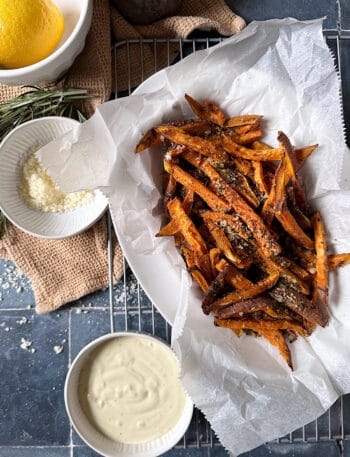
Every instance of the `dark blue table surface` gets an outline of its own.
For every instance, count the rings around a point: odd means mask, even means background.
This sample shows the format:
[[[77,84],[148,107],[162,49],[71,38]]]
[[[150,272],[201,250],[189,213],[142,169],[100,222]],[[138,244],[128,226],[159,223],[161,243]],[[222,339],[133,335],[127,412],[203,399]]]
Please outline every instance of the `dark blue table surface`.
[[[99,336],[110,331],[108,291],[100,291],[48,315],[36,315],[34,299],[29,281],[8,261],[0,261],[0,457],[92,457],[98,455],[85,445],[71,428],[65,412],[63,397],[63,386],[69,363],[86,343]],[[248,21],[290,16],[300,19],[309,19],[326,15],[324,26],[328,29],[342,28],[350,30],[350,0],[228,0],[230,7]],[[137,298],[141,297],[141,329],[148,332],[154,331],[164,339],[169,339],[170,328],[156,311],[152,310],[151,304],[143,292],[139,290],[133,276],[129,272],[125,278],[126,296],[124,289],[124,281],[114,287],[114,315],[116,329],[124,329],[124,304],[126,300],[129,311],[127,318],[129,329],[139,329]],[[290,457],[333,457],[340,455],[340,446],[335,440],[315,443],[289,444],[269,444],[249,453],[245,457],[285,456]],[[169,457],[189,456],[194,457],[211,456],[220,457],[228,454],[223,448],[217,445],[213,447],[191,448],[185,449],[180,446],[165,455]],[[350,51],[349,46],[343,57],[342,75],[345,83],[350,82]],[[350,118],[350,93],[346,87],[343,94],[345,119],[348,126]],[[343,444],[343,455],[350,457],[350,444],[346,440]],[[155,311],[155,328],[150,327],[150,320],[145,318]],[[26,349],[21,348],[22,338],[32,344]],[[63,351],[56,355],[53,346],[62,346]],[[201,427],[204,422],[198,413],[195,419]],[[342,407],[350,411],[347,396]],[[341,410],[339,404],[334,406],[335,415]],[[346,426],[350,428],[350,416]],[[202,434],[208,433],[207,428]]]

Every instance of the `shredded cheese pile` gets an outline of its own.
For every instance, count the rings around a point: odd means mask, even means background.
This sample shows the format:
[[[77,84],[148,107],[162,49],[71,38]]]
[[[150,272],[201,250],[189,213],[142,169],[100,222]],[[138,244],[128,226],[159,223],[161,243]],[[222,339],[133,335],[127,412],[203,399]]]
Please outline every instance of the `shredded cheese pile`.
[[[58,186],[46,172],[39,162],[35,155],[36,150],[32,150],[28,154],[22,166],[22,184],[20,191],[25,203],[33,209],[45,212],[66,212],[91,201],[93,196],[93,192],[89,190],[71,193],[66,193],[60,190]]]

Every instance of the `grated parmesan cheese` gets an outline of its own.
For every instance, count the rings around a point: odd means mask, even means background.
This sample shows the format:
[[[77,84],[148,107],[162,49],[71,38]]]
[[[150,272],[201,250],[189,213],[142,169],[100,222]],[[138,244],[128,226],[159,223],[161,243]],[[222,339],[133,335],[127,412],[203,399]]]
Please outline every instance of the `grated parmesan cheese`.
[[[39,162],[35,155],[36,150],[32,150],[28,154],[22,166],[22,186],[20,190],[25,203],[33,209],[45,212],[66,212],[91,201],[93,196],[93,192],[89,190],[71,193],[66,193],[60,190],[58,186],[46,172]]]

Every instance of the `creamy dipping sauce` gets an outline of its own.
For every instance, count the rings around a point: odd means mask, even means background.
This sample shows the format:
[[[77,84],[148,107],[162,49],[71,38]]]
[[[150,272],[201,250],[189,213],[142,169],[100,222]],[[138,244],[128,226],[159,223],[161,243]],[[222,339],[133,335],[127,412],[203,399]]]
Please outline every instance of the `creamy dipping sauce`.
[[[79,402],[91,425],[107,437],[115,441],[127,444],[147,442],[161,437],[175,426],[184,410],[186,395],[179,379],[179,364],[174,355],[159,342],[141,337],[123,336],[110,339],[93,350],[87,359],[80,374],[78,388]]]

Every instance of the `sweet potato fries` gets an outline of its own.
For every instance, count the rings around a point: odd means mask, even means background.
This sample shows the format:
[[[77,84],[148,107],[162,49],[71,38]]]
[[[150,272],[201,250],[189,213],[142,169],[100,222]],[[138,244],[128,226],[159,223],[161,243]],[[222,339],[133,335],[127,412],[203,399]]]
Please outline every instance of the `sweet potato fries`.
[[[205,314],[213,313],[215,325],[231,329],[240,337],[243,333],[263,337],[278,349],[286,362],[292,369],[292,361],[288,343],[294,341],[298,335],[308,336],[316,326],[326,326],[328,322],[328,272],[350,262],[350,254],[327,255],[325,231],[320,213],[310,209],[297,173],[305,161],[316,149],[317,145],[294,149],[283,131],[278,134],[278,147],[271,147],[261,141],[263,135],[260,115],[244,115],[228,118],[217,104],[207,100],[201,103],[186,94],[187,100],[197,118],[172,122],[154,127],[143,136],[136,148],[137,154],[154,145],[162,145],[164,150],[164,208],[170,220],[156,236],[173,236],[177,246],[181,251],[190,273],[204,293],[202,308]]]

